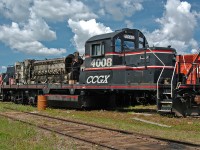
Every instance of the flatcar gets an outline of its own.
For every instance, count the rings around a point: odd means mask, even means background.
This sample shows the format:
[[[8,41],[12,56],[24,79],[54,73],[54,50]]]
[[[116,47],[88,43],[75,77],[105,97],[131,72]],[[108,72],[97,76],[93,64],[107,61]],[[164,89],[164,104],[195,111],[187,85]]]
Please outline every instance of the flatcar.
[[[85,42],[85,53],[84,58],[80,57],[78,52],[69,55],[65,58],[41,60],[27,60],[15,64],[15,76],[12,80],[16,81],[9,84],[2,82],[0,91],[2,100],[10,100],[19,103],[36,103],[38,94],[46,95],[48,106],[81,108],[112,107],[127,105],[132,105],[137,102],[142,103],[156,103],[158,112],[163,113],[173,113],[179,116],[191,115],[193,114],[200,115],[199,72],[199,54],[195,55],[195,59],[189,60],[188,72],[182,71],[185,64],[183,60],[184,55],[177,55],[176,50],[170,47],[149,47],[147,40],[143,33],[137,29],[130,29],[126,28],[117,31],[92,37]],[[192,83],[190,79],[193,78]]]

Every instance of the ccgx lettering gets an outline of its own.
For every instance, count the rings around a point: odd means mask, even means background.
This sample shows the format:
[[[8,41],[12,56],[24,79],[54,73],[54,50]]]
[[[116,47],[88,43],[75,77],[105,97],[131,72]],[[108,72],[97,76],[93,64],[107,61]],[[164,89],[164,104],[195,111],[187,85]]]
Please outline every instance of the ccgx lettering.
[[[109,79],[110,75],[101,75],[99,76],[89,76],[86,81],[88,84],[93,83],[91,84],[100,83],[108,83],[108,77]]]

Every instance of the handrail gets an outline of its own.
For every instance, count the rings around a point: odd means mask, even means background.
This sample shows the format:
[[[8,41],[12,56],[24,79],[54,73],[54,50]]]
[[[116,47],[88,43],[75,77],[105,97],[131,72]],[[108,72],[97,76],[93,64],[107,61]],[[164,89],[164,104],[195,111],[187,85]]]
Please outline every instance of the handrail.
[[[196,63],[196,62],[200,56],[200,49],[198,49],[198,53],[199,52],[196,57],[194,61],[193,60],[192,64],[195,63]],[[193,65],[192,65],[187,73],[186,78],[187,79],[191,73],[193,69]]]
[[[164,70],[165,66],[164,62],[149,48],[146,48],[151,51],[154,56],[163,64],[163,67],[157,81],[157,99],[159,99],[159,81]]]
[[[183,57],[183,61],[185,69],[187,72],[187,74],[189,70],[187,68],[185,63],[185,59],[184,55],[182,55]],[[179,59],[179,61],[180,61],[180,60]]]
[[[177,63],[176,61],[174,68],[171,81],[171,98],[173,98],[173,81],[176,68]]]
[[[176,86],[176,89],[179,89],[181,85],[181,82],[178,82]]]

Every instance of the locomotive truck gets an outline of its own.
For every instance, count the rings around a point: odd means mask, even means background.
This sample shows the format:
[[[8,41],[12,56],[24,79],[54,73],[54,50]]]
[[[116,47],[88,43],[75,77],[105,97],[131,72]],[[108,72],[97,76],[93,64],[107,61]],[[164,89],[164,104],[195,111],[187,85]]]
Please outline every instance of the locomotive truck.
[[[71,54],[64,58],[41,60],[26,60],[22,62],[16,62],[14,67],[15,71],[9,78],[9,83],[4,81],[2,76],[0,78],[1,88],[0,86],[1,100],[9,100],[18,103],[24,103],[35,104],[37,101],[37,96],[42,94],[46,96],[49,107],[50,106],[81,108],[112,107],[121,106],[125,104],[131,105],[137,102],[146,103],[157,103],[157,111],[161,113],[172,113],[179,116],[192,115],[200,115],[200,109],[199,65],[200,63],[199,54],[195,54],[186,56],[182,55],[177,55],[176,50],[170,47],[149,47],[147,40],[143,33],[136,29],[130,29],[126,28],[113,32],[94,36],[87,40],[85,44],[85,53],[84,58],[80,56],[78,52]]]

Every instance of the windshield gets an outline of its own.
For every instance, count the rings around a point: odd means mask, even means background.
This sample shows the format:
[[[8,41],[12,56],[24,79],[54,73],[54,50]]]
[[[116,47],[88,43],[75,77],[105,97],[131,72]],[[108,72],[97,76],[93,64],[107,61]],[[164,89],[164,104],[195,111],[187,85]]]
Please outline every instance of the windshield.
[[[135,43],[132,41],[124,41],[124,44],[123,45],[125,49],[135,49]]]

